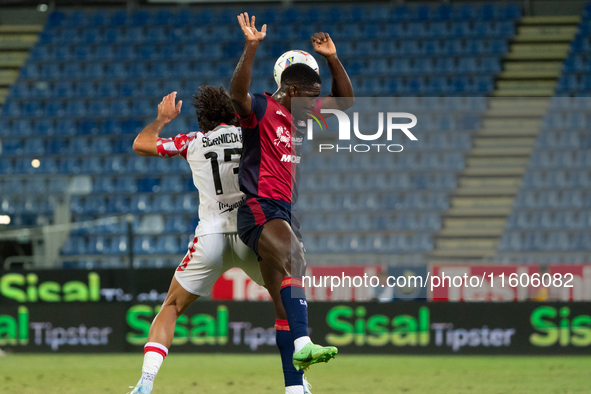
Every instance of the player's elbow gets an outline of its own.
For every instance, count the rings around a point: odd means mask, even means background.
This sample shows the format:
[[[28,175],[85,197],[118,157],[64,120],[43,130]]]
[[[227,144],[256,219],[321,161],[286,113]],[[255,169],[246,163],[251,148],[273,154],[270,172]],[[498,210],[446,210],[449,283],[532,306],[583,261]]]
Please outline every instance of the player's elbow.
[[[133,144],[132,148],[134,151],[136,153],[141,156],[148,156],[151,154],[150,153],[145,147],[142,143],[137,140],[135,140]]]
[[[248,94],[246,97],[239,95],[232,95],[231,93],[230,97],[234,111],[239,115],[242,116],[246,116],[250,113],[250,109],[248,103]]]
[[[347,109],[351,108],[354,104],[355,102],[355,98],[353,97],[346,97],[342,98],[343,102],[343,106]]]

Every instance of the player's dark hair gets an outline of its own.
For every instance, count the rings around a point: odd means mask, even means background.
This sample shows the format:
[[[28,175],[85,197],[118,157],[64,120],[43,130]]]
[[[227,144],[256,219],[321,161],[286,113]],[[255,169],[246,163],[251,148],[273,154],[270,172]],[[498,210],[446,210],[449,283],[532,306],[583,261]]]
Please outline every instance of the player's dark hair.
[[[193,106],[195,107],[199,125],[202,131],[206,132],[214,129],[218,126],[223,123],[230,125],[239,126],[230,97],[228,93],[222,85],[218,88],[211,86],[204,85],[199,87],[197,92],[193,95],[194,101]]]
[[[321,79],[317,72],[309,66],[303,63],[296,63],[284,69],[283,73],[281,75],[281,86],[290,85],[297,85],[301,86],[310,87],[317,83],[318,84],[322,83]]]

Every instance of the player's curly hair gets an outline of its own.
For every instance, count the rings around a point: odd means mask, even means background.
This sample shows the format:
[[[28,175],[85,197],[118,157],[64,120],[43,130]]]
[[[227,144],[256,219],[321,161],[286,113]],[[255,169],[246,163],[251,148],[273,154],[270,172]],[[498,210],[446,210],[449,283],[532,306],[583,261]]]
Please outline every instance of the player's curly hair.
[[[195,107],[199,125],[202,131],[206,132],[214,129],[218,126],[223,123],[230,125],[239,126],[238,120],[235,114],[229,94],[221,84],[219,88],[205,85],[199,87],[197,92],[193,96],[194,101],[193,106]]]
[[[303,63],[296,63],[292,65],[285,68],[281,76],[281,85],[297,85],[309,87],[315,84],[321,84],[322,82],[320,77],[318,73],[313,69],[309,66]]]

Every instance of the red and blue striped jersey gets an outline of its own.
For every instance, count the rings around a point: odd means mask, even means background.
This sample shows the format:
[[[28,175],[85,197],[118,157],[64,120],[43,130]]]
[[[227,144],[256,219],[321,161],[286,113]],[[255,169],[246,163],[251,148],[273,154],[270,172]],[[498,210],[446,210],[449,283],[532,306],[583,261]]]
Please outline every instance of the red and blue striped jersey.
[[[305,122],[294,128],[296,134],[292,136],[292,115],[285,107],[272,98],[270,94],[252,94],[252,108],[250,114],[245,117],[238,116],[242,127],[243,145],[243,151],[240,164],[239,177],[241,191],[246,194],[246,198],[262,197],[294,204],[297,199],[297,185],[299,178],[298,164],[301,160],[301,150],[305,129]]]

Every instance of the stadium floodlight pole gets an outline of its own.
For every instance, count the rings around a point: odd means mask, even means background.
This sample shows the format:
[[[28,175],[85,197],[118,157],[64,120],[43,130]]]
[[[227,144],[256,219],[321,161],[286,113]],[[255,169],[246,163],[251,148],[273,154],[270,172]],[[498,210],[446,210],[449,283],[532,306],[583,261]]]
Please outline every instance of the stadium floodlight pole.
[[[133,297],[132,299],[135,300],[137,294],[136,279],[135,267],[134,262],[134,237],[133,226],[134,216],[131,214],[127,214],[125,218],[127,228],[128,248],[128,272],[129,288],[130,292]]]

